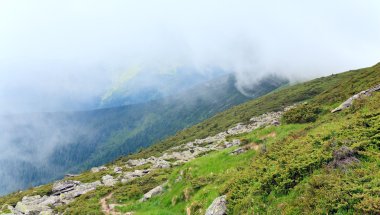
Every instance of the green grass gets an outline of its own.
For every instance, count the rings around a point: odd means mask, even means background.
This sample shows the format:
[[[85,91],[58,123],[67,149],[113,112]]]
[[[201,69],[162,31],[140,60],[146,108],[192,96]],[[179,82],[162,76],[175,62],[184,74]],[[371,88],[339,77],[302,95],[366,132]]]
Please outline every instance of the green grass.
[[[228,154],[233,150],[233,148],[222,151],[213,152],[208,155],[198,158],[184,165],[173,170],[172,174],[170,175],[167,190],[163,195],[153,198],[147,202],[141,203],[137,202],[135,198],[130,202],[125,202],[125,204],[130,206],[119,207],[122,212],[133,211],[137,214],[182,214],[186,212],[186,207],[190,207],[192,203],[196,202],[201,205],[203,210],[214,198],[218,196],[222,184],[226,182],[231,174],[236,170],[231,170],[237,166],[245,166],[255,154],[255,150],[236,156]],[[183,179],[178,182],[174,182],[180,175],[181,170],[183,173]],[[188,195],[184,193],[188,191]]]

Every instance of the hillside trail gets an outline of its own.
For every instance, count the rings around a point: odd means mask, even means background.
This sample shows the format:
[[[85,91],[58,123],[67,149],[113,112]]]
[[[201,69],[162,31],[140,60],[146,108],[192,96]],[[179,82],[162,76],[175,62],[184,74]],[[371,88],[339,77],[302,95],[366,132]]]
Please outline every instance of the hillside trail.
[[[100,199],[100,202],[102,210],[106,215],[111,215],[116,214],[113,209],[112,210],[109,204],[108,206],[107,200],[112,198],[113,193],[111,191],[111,193],[104,197]]]
[[[111,193],[104,197],[100,199],[100,203],[102,211],[105,215],[132,215],[132,213],[131,212],[123,213],[115,211],[115,209],[113,209],[117,206],[121,206],[118,204],[108,204],[107,201],[112,198],[113,194],[113,192],[111,192]]]

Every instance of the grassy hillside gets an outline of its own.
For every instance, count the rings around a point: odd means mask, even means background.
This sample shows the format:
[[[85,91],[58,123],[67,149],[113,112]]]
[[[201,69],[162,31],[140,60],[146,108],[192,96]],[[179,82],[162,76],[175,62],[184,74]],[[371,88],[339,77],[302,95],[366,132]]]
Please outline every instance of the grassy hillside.
[[[183,130],[140,153],[131,156],[134,157],[147,156],[159,153],[169,148],[174,145],[188,142],[198,138],[203,138],[217,133],[223,131],[239,122],[247,122],[252,116],[256,116],[267,112],[280,110],[284,107],[295,103],[312,99],[318,99],[319,102],[333,106],[345,100],[354,94],[372,86],[380,82],[379,80],[380,64],[368,68],[350,71],[331,76],[318,78],[304,83],[298,84],[280,89],[261,97],[233,107],[210,118],[198,124],[187,129]]]
[[[335,113],[329,112],[354,94],[380,83],[380,64],[371,67],[316,79],[308,82],[283,88],[259,98],[234,107],[183,131],[135,154],[114,161],[108,166],[123,166],[129,158],[146,158],[152,155],[158,156],[170,148],[198,138],[202,138],[216,134],[229,128],[240,122],[248,122],[251,117],[272,111],[280,110],[289,105],[299,103],[297,107],[285,113],[280,126],[268,126],[246,133],[231,137],[240,139],[248,146],[254,146],[248,151],[238,155],[230,154],[236,147],[213,152],[206,154],[180,166],[152,172],[145,176],[131,182],[107,188],[103,187],[79,197],[73,203],[55,209],[68,214],[102,214],[99,200],[112,193],[107,203],[117,204],[116,209],[122,212],[132,211],[136,214],[184,214],[188,211],[192,214],[204,214],[207,208],[216,197],[227,194],[228,214],[305,214],[380,214],[380,208],[380,135],[380,92],[375,92],[372,96],[355,101],[353,106],[341,112]],[[24,195],[36,192],[42,193],[50,188],[46,186],[0,198],[0,205],[8,204],[13,205]],[[142,194],[167,181],[164,193],[145,202],[139,202]],[[93,181],[102,176],[86,172],[75,178],[81,181]]]

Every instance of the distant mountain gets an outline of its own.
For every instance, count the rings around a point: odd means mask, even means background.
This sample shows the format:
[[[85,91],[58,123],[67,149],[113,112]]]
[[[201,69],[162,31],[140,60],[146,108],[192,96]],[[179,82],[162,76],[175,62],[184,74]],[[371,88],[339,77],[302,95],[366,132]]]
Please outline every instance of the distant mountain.
[[[225,76],[212,80],[171,96],[138,104],[88,111],[77,112],[45,113],[3,116],[0,122],[0,140],[4,148],[0,155],[0,194],[48,182],[61,177],[66,173],[75,173],[111,161],[120,156],[132,153],[153,143],[212,116],[219,112],[251,99],[243,95],[236,89],[234,77],[230,75]],[[274,76],[268,76],[252,87],[255,97],[265,94],[287,83],[286,79]]]
[[[131,68],[125,72],[120,74],[111,87],[101,97],[98,108],[102,108],[115,107],[133,104],[137,104],[172,96],[185,91],[199,84],[201,84],[226,74],[226,72],[220,69],[214,68],[210,68],[205,71],[201,71],[195,68],[182,66],[174,66],[170,68],[166,68],[154,69],[141,66],[137,66]]]

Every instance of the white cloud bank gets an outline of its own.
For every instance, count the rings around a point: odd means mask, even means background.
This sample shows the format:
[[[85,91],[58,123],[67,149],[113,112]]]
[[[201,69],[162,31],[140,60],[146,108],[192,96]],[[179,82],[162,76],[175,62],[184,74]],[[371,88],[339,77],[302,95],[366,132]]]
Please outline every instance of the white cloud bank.
[[[0,112],[21,112],[64,109],[68,102],[79,105],[104,92],[118,72],[136,64],[140,64],[153,68],[158,68],[173,65],[184,65],[196,67],[201,71],[207,67],[216,67],[235,72],[238,78],[238,85],[248,85],[264,74],[277,73],[293,78],[308,78],[368,66],[380,61],[380,1],[352,1],[348,0],[328,1],[287,1],[219,0],[159,0],[121,1],[81,0],[56,1],[0,0]]]

